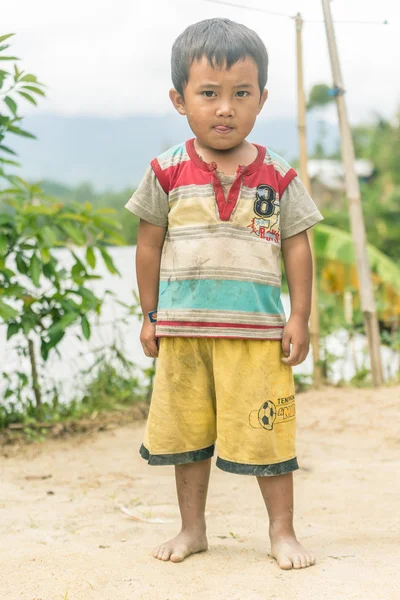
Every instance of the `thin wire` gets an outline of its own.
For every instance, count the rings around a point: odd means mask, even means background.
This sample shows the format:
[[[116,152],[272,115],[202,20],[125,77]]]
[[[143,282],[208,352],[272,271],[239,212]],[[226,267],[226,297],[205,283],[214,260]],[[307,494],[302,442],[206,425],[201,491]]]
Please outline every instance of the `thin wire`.
[[[204,0],[206,1],[218,4],[226,5],[235,7],[239,8],[243,8],[251,10],[265,13],[270,14],[274,16],[278,16],[288,18],[295,18],[291,15],[286,13],[280,13],[273,11],[256,7],[252,7],[240,4],[229,2],[222,0]]]
[[[283,17],[293,19],[296,17],[286,13],[280,13],[266,9],[230,2],[223,0],[205,0],[205,1],[218,4],[231,6],[238,8],[243,8],[249,10],[266,13],[275,16]],[[387,25],[389,24],[387,20],[382,21],[334,21],[334,23],[339,24],[348,24],[371,25]],[[322,20],[303,19],[304,22],[309,23],[324,23],[324,21]]]
[[[388,20],[380,21],[347,21],[335,20],[334,23],[337,24],[349,24],[370,25],[389,25],[389,24]],[[324,23],[324,21],[322,20],[318,20],[304,19],[304,22],[311,23]],[[213,0],[205,0],[208,1],[215,1]]]

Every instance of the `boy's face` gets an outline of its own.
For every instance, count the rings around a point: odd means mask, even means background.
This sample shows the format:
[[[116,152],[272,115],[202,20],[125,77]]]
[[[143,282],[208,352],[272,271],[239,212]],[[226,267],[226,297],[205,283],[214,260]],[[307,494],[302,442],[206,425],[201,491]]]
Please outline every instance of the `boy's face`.
[[[253,128],[257,116],[261,110],[268,96],[267,90],[263,91],[260,98],[260,90],[258,80],[258,69],[256,63],[250,58],[238,61],[230,69],[222,68],[213,69],[205,56],[202,59],[193,63],[190,69],[188,82],[185,88],[183,97],[174,89],[170,91],[170,97],[175,107],[180,114],[185,115],[191,128],[201,145],[217,150],[228,150],[237,146],[246,138]]]

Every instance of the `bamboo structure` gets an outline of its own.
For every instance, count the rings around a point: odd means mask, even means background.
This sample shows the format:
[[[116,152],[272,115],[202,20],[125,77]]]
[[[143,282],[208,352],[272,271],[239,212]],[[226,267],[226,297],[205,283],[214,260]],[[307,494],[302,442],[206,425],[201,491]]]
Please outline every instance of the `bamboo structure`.
[[[306,103],[304,90],[303,71],[302,36],[303,20],[299,12],[295,17],[296,33],[297,63],[298,105],[298,123],[299,145],[300,169],[300,176],[308,192],[311,193],[311,188],[308,170],[308,155],[306,129]],[[314,388],[320,388],[322,381],[322,372],[320,364],[320,338],[319,321],[318,292],[316,274],[316,261],[315,256],[313,231],[310,228],[308,235],[312,256],[313,269],[312,298],[310,325],[310,336],[312,349],[314,382]]]
[[[361,304],[367,335],[373,383],[376,387],[382,384],[383,380],[382,366],[380,350],[380,337],[370,269],[367,253],[367,245],[364,220],[363,216],[359,183],[355,168],[355,158],[354,147],[348,117],[336,40],[330,7],[330,0],[322,0],[322,4],[329,50],[340,129],[341,139],[341,152],[344,165],[346,190],[349,206],[349,212],[351,227],[355,250]]]

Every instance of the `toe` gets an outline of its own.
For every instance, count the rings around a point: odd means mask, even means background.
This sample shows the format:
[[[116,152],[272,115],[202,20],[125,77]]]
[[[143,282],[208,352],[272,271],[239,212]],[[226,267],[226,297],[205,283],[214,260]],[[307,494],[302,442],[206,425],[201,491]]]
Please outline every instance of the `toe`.
[[[168,561],[170,557],[170,550],[168,548],[164,548],[164,549],[161,554],[161,559],[164,561]]]
[[[315,565],[316,561],[316,557],[314,555],[310,555],[311,563],[309,564],[314,565]]]
[[[179,552],[175,552],[171,554],[170,558],[171,562],[177,563],[183,561],[185,557],[181,554]]]
[[[296,569],[300,569],[302,565],[301,566],[301,561],[299,556],[296,555],[292,557],[292,563],[294,568]]]
[[[300,557],[301,565],[302,568],[306,568],[307,566],[307,560],[305,555],[304,555]]]
[[[160,547],[158,547],[154,549],[153,552],[153,556],[156,558],[158,558],[159,551]]]
[[[311,566],[312,562],[311,564],[311,557],[310,555],[306,555],[305,559],[306,561],[306,565],[307,567]]]
[[[278,556],[277,559],[278,564],[281,569],[288,570],[292,569],[292,562],[289,558],[288,556],[282,555],[280,556]]]

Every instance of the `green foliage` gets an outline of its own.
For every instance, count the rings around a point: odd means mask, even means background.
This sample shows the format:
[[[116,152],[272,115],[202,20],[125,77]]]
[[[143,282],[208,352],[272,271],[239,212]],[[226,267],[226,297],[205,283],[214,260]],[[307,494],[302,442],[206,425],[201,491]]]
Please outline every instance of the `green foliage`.
[[[42,186],[45,193],[55,197],[61,201],[66,203],[75,202],[79,204],[83,204],[89,200],[93,207],[111,210],[121,227],[121,234],[128,245],[135,245],[137,241],[137,232],[139,220],[135,215],[126,213],[128,209],[124,208],[128,198],[133,194],[133,189],[126,189],[119,192],[96,192],[91,184],[85,183],[74,187],[70,187],[50,181],[43,181]]]
[[[115,220],[86,205],[81,206],[77,204],[65,205],[42,194],[38,186],[30,184],[14,176],[15,187],[0,192],[3,199],[3,206],[0,210],[0,237],[2,241],[0,260],[0,319],[8,324],[8,340],[19,332],[26,336],[36,335],[40,340],[42,358],[47,361],[50,350],[60,342],[67,328],[73,324],[80,323],[84,337],[90,337],[90,328],[87,317],[91,312],[100,314],[101,300],[95,296],[87,286],[96,276],[93,272],[98,251],[110,273],[119,274],[105,245],[125,243],[119,233],[119,225]],[[64,248],[71,257],[70,266],[61,265],[59,248]],[[86,247],[86,255],[76,251],[77,246]]]
[[[351,234],[324,224],[320,224],[315,228],[314,239],[316,257],[322,261],[329,262],[329,261],[338,262],[345,265],[355,265],[355,252],[353,240]],[[400,296],[400,269],[397,264],[376,248],[369,244],[367,248],[369,261],[372,272],[376,274],[382,285],[390,287]]]
[[[15,156],[15,152],[3,141],[10,135],[34,136],[22,129],[18,103],[21,97],[36,105],[35,96],[44,96],[43,86],[34,75],[24,73],[15,62],[13,70],[0,69],[0,99],[7,114],[0,114],[0,181],[7,182],[0,189],[0,322],[7,325],[7,341],[16,336],[22,356],[29,356],[31,364],[32,388],[27,405],[35,406],[38,416],[43,415],[42,391],[35,349],[40,348],[41,359],[45,361],[62,340],[68,328],[78,325],[84,338],[89,339],[91,335],[90,314],[100,314],[103,300],[95,295],[90,288],[91,281],[99,277],[93,272],[99,255],[111,274],[119,274],[107,249],[108,245],[121,245],[127,243],[121,235],[121,228],[111,209],[95,208],[88,201],[64,203],[49,197],[38,184],[31,184],[15,174],[9,172],[9,168],[18,166],[17,161],[5,159],[5,155]],[[24,373],[11,374],[3,373],[6,384],[5,399],[13,398],[20,404],[28,386],[28,379]],[[10,47],[6,44],[0,47],[0,59],[5,60],[18,60],[1,54]],[[63,263],[59,260],[62,247],[64,251]],[[12,34],[0,37],[0,42],[8,39]],[[78,251],[78,247],[84,248],[86,252]]]
[[[366,126],[359,126],[353,129],[356,157],[371,160],[375,168],[375,173],[371,181],[361,183],[362,204],[368,242],[396,262],[400,262],[400,171],[398,167],[400,159],[400,114],[390,121],[379,118],[375,124]],[[342,206],[336,208],[328,207],[324,208],[325,224],[350,232],[350,226],[347,207]]]
[[[34,139],[32,134],[22,129],[20,125],[22,118],[18,113],[18,102],[21,98],[30,103],[36,105],[38,96],[45,96],[44,85],[38,81],[36,77],[19,69],[17,63],[14,63],[13,68],[9,70],[5,67],[0,68],[0,179],[12,180],[6,170],[12,167],[18,167],[19,163],[15,159],[15,152],[7,145],[3,143],[7,134],[17,135]],[[0,61],[17,61],[17,58],[5,53],[11,46],[7,43],[0,46]],[[0,37],[0,43],[4,42],[15,34],[7,34]]]
[[[329,94],[330,88],[327,84],[318,84],[313,86],[310,92],[308,101],[307,106],[307,110],[311,110],[315,108],[319,108],[330,104],[335,101],[335,97]]]

